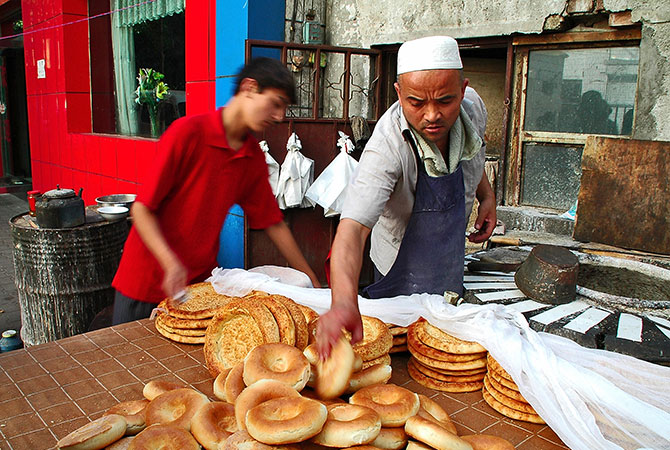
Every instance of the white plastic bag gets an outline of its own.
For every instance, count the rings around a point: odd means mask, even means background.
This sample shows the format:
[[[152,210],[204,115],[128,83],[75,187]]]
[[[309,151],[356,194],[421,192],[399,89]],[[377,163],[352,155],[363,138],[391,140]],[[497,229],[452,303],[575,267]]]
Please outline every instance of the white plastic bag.
[[[361,314],[377,317],[388,323],[405,326],[424,316],[430,323],[459,338],[480,343],[514,379],[524,397],[568,447],[574,450],[637,449],[670,449],[670,368],[607,351],[584,348],[565,338],[532,330],[521,313],[504,305],[490,304],[483,305],[465,304],[454,306],[445,302],[442,296],[425,294],[372,300],[358,297]],[[269,276],[237,269],[215,269],[211,278],[215,291],[229,295],[243,295],[254,289],[284,295],[321,313],[329,310],[331,298],[330,289],[301,288],[284,284]]]
[[[269,152],[269,147],[266,141],[264,140],[258,143],[264,153],[269,175],[269,182],[273,193],[276,197],[278,188],[280,167],[277,161],[273,158]]]
[[[301,143],[296,134],[292,133],[287,143],[287,154],[284,161],[281,166],[276,197],[280,208],[283,209],[294,207],[313,207],[315,204],[310,200],[305,198],[305,193],[313,181],[314,173],[314,161],[304,156],[300,151],[302,148]]]
[[[310,187],[306,193],[306,197],[312,200],[324,208],[324,215],[328,217],[339,215],[342,210],[346,187],[353,174],[358,163],[354,158],[349,155],[354,149],[354,145],[347,135],[340,131],[338,131],[340,137],[337,144],[340,149],[339,153],[329,165],[323,171]]]

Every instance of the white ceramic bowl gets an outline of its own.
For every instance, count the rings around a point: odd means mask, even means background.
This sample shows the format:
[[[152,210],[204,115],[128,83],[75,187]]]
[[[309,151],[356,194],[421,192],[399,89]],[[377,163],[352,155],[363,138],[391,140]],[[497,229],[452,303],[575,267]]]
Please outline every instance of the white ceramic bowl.
[[[129,208],[131,207],[136,198],[136,194],[114,194],[110,195],[107,195],[96,198],[96,202],[99,206],[103,207],[110,206],[121,206]]]
[[[129,212],[129,208],[122,206],[104,206],[98,208],[97,211],[99,213],[106,219],[110,221],[114,221],[123,219],[127,217]]]

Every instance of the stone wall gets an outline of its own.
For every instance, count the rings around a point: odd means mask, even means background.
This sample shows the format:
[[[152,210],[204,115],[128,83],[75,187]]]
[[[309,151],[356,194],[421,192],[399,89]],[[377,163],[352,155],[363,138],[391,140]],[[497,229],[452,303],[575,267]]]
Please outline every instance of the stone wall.
[[[477,38],[523,34],[540,34],[545,30],[556,30],[564,26],[566,17],[597,13],[603,14],[630,11],[630,21],[641,24],[642,32],[640,47],[640,57],[636,123],[632,138],[650,140],[670,140],[670,79],[670,2],[655,0],[506,0],[453,1],[433,0],[418,1],[396,0],[381,0],[373,2],[366,0],[324,0],[326,5],[326,43],[331,45],[361,47],[370,47],[374,45],[399,43],[414,38],[436,34],[447,34],[457,38]]]

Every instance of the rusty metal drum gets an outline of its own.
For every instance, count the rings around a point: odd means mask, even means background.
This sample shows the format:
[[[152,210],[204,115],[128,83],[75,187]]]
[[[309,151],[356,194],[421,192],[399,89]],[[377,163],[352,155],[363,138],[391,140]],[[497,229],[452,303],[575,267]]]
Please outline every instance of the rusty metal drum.
[[[91,216],[87,215],[87,223],[74,228],[50,229],[39,228],[35,219],[24,213],[9,220],[12,234],[15,276],[22,321],[21,336],[26,346],[37,345],[88,331],[89,324],[98,312],[113,303],[114,293],[111,283],[118,266],[129,229],[127,221],[108,222],[100,219],[89,222]]]

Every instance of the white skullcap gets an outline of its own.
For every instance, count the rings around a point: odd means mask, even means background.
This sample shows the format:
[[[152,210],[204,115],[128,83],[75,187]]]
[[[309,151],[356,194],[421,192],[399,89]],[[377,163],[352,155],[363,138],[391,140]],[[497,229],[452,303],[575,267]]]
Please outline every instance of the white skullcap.
[[[397,69],[398,75],[408,72],[427,70],[444,69],[463,69],[457,41],[449,36],[431,36],[406,42],[402,44],[398,52]]]

